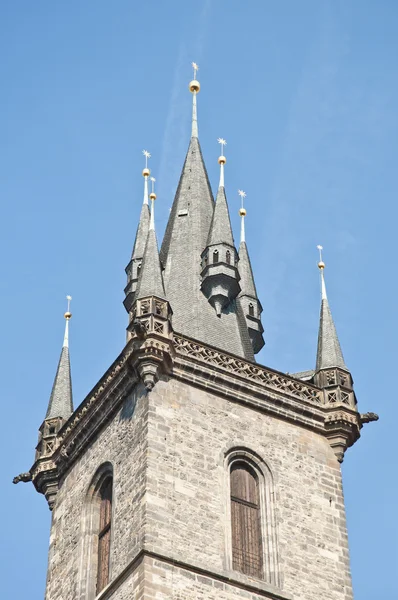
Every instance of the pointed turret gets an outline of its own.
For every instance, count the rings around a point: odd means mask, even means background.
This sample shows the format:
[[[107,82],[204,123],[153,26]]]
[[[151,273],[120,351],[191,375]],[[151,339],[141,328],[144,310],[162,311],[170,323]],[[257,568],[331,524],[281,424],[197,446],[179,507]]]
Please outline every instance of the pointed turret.
[[[145,248],[143,255],[142,266],[135,294],[137,300],[145,297],[154,296],[165,299],[166,297],[163,281],[157,241],[155,230],[154,211],[154,203],[156,196],[153,188],[151,194],[152,207],[149,228]],[[152,177],[152,186],[156,180]]]
[[[224,187],[224,167],[226,159],[223,153],[218,160],[220,167],[220,181],[213,216],[206,247],[202,254],[202,282],[201,289],[216,312],[217,316],[221,317],[222,311],[230,304],[231,300],[235,299],[240,291],[239,281],[240,277],[237,269],[238,257],[234,243],[228,207]],[[218,142],[224,147],[227,143],[220,137]]]
[[[73,411],[72,388],[71,374],[69,352],[69,322],[71,318],[70,306],[71,296],[67,296],[68,306],[67,311],[64,316],[66,321],[64,339],[58,366],[53,385],[45,419],[42,424],[39,431],[39,440],[36,457],[40,458],[51,453],[53,449],[54,439],[57,433],[65,421],[69,418]]]
[[[135,294],[131,321],[128,330],[130,338],[134,340],[137,347],[136,362],[136,368],[147,389],[151,390],[163,372],[167,372],[171,364],[172,342],[172,328],[171,323],[172,311],[169,303],[166,298],[155,230],[154,211],[154,203],[156,196],[154,189],[155,178],[151,178],[152,184],[152,190],[150,197],[152,203],[150,224],[145,247],[139,279]]]
[[[315,376],[315,383],[321,387],[326,389],[327,399],[327,403],[339,403],[348,404],[354,407],[356,404],[355,397],[352,390],[353,382],[351,375],[345,363],[330,308],[327,296],[324,275],[325,264],[322,259],[322,246],[318,246],[320,254],[320,259],[318,266],[320,272],[321,286],[321,305]]]
[[[144,149],[143,153],[145,157],[145,167],[142,172],[144,179],[144,197],[138,226],[132,253],[131,259],[125,270],[127,275],[127,285],[124,290],[126,296],[124,301],[124,305],[127,312],[130,312],[134,301],[134,295],[137,285],[141,267],[149,227],[150,217],[148,189],[148,178],[150,174],[150,170],[148,167],[148,160],[151,156],[149,152]]]
[[[241,219],[241,236],[239,250],[239,262],[238,266],[240,277],[240,283],[241,291],[238,297],[238,301],[245,316],[254,354],[258,353],[264,345],[263,332],[264,330],[261,321],[262,306],[258,298],[252,270],[251,263],[245,239],[245,224],[246,210],[243,205],[243,201],[246,196],[245,192],[239,189],[239,193],[242,203],[239,212]]]
[[[338,367],[347,371],[340,344],[331,312],[327,296],[324,275],[324,263],[321,259],[318,265],[320,271],[321,285],[321,305],[320,318],[316,364],[316,372],[322,369]]]

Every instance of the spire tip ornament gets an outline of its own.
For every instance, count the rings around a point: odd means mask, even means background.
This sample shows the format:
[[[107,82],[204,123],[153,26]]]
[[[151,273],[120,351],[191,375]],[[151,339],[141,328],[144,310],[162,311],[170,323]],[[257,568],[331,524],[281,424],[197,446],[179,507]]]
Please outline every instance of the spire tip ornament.
[[[198,93],[200,90],[200,84],[198,80],[197,79],[197,72],[199,69],[198,65],[194,62],[191,63],[193,68],[194,74],[193,80],[190,82],[189,86],[189,90],[193,93]]]
[[[200,90],[200,83],[196,78],[198,69],[199,69],[198,65],[194,62],[192,62],[192,66],[194,71],[194,79],[190,82],[189,87],[190,92],[193,94],[192,115],[192,126],[191,137],[197,138],[198,136],[197,109],[197,103],[196,98],[197,94]]]
[[[142,172],[142,174],[144,177],[148,177],[150,174],[150,170],[148,167],[148,159],[151,158],[151,154],[146,150],[143,150],[142,152],[145,157],[145,167]]]
[[[70,320],[72,316],[72,314],[70,311],[70,303],[72,299],[73,298],[69,295],[66,296],[67,302],[67,310],[64,314],[64,318],[67,320]]]
[[[319,252],[320,259],[318,263],[318,267],[321,271],[322,270],[325,268],[325,264],[323,261],[322,254],[323,246],[321,245],[317,245],[317,250],[318,248]]]
[[[221,165],[225,165],[226,163],[226,158],[224,155],[224,146],[228,144],[227,143],[226,140],[222,138],[218,138],[217,141],[221,146],[222,151],[221,155],[218,159],[218,163]]]
[[[224,148],[227,143],[225,139],[221,138],[218,138],[217,141],[221,146],[221,155],[218,159],[218,162],[220,166],[220,176],[219,187],[224,187],[224,166],[226,163],[226,158],[224,155]]]
[[[320,259],[318,263],[318,267],[320,271],[321,279],[321,294],[322,300],[327,300],[326,285],[325,287],[324,272],[325,264],[323,260],[322,254],[323,246],[319,245],[318,244],[317,248],[319,252]]]
[[[151,158],[151,154],[147,150],[143,150],[142,153],[144,155],[145,159],[145,167],[142,172],[142,174],[144,178],[144,198],[143,202],[144,206],[149,204],[148,197],[148,176],[149,178],[151,172],[149,168],[148,167],[148,159]]]
[[[151,200],[151,208],[150,223],[149,227],[150,231],[155,229],[154,212],[154,201],[155,201],[157,197],[155,191],[154,192],[154,187],[156,180],[154,177],[151,177],[152,190],[149,196]]]
[[[244,207],[244,200],[246,197],[246,193],[242,190],[238,190],[238,193],[241,199],[241,207],[239,210],[239,215],[241,218],[241,236],[240,243],[245,242],[245,226],[244,219],[247,213],[245,208]]]

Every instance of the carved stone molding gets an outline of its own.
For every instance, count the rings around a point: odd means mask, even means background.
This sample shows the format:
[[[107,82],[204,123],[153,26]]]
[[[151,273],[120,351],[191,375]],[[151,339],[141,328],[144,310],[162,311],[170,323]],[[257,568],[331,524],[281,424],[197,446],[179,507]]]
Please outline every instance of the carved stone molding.
[[[361,426],[359,414],[355,412],[353,413],[347,411],[344,406],[340,406],[337,410],[326,415],[325,420],[325,433],[328,440],[336,455],[339,462],[343,462],[344,454],[347,448],[351,446],[359,439]]]
[[[318,388],[307,383],[302,382],[294,378],[254,363],[249,362],[239,358],[214,349],[208,346],[175,334],[174,339],[175,346],[178,353],[206,363],[209,365],[262,385],[274,390],[295,398],[309,402],[315,405],[320,405],[324,403],[324,399],[323,392]]]

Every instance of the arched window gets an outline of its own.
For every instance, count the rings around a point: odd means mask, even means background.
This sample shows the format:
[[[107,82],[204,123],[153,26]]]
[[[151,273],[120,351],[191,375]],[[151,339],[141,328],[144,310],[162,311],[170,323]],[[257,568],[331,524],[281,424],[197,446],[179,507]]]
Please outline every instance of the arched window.
[[[99,466],[88,487],[82,515],[82,530],[80,550],[81,556],[79,560],[80,567],[78,578],[77,599],[82,600],[93,600],[108,584],[112,575],[110,558],[112,541],[112,508],[113,486],[114,477],[112,464],[108,461]]]
[[[231,254],[229,250],[227,250],[226,255],[226,263],[229,264],[231,263]]]
[[[258,478],[254,470],[246,462],[234,462],[231,468],[230,480],[231,498],[232,549],[232,565],[234,569],[248,575],[260,578],[262,574],[262,549],[260,511],[259,491]]]
[[[218,250],[215,250],[213,253],[213,264],[215,264],[219,262],[219,254]]]
[[[142,266],[142,263],[139,263],[137,267],[137,278],[139,277]]]
[[[98,559],[97,582],[97,586],[96,590],[97,594],[108,584],[109,580],[110,545],[111,535],[112,500],[112,478],[108,477],[103,483],[99,491],[100,507],[98,542]]]
[[[250,303],[249,306],[249,316],[254,316],[254,307],[253,303]]]
[[[277,496],[271,470],[265,461],[256,453],[245,447],[233,447],[225,454],[226,478],[226,488],[229,492],[225,495],[227,520],[226,537],[226,563],[228,568],[241,572],[249,576],[265,580],[276,587],[281,585],[279,569],[276,514],[276,502]]]

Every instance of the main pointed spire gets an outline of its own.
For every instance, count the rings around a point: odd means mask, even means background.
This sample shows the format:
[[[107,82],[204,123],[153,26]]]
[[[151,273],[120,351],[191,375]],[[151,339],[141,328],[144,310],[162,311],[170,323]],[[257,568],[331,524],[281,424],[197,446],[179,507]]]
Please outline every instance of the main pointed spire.
[[[70,364],[69,351],[69,321],[72,315],[70,311],[70,306],[71,296],[67,296],[68,306],[64,316],[66,321],[64,339],[58,366],[51,393],[47,411],[45,419],[61,418],[67,420],[73,411],[72,388]]]
[[[185,161],[163,240],[160,256],[164,269],[164,282],[168,300],[173,310],[173,329],[181,334],[244,357],[253,360],[253,353],[244,318],[233,301],[220,319],[201,286],[202,277],[205,266],[204,251],[208,243],[209,233],[214,211],[214,201],[197,134],[196,98],[194,98],[193,122],[192,133]],[[226,268],[227,272],[236,267],[237,258],[235,248],[230,247],[231,265]],[[188,87],[195,96],[201,87],[195,79]]]
[[[322,246],[317,246],[320,253],[320,259],[318,266],[320,271],[321,285],[321,303],[320,320],[316,364],[316,371],[334,367],[338,367],[348,371],[343,356],[327,297],[324,276],[324,272],[325,264],[322,258]]]
[[[197,72],[199,68],[195,62],[192,62],[193,72],[194,70],[194,76],[193,80],[189,83],[189,88],[193,96],[192,115],[192,126],[191,137],[198,138],[198,132],[197,109],[197,95],[200,90],[200,84],[197,78]]]

